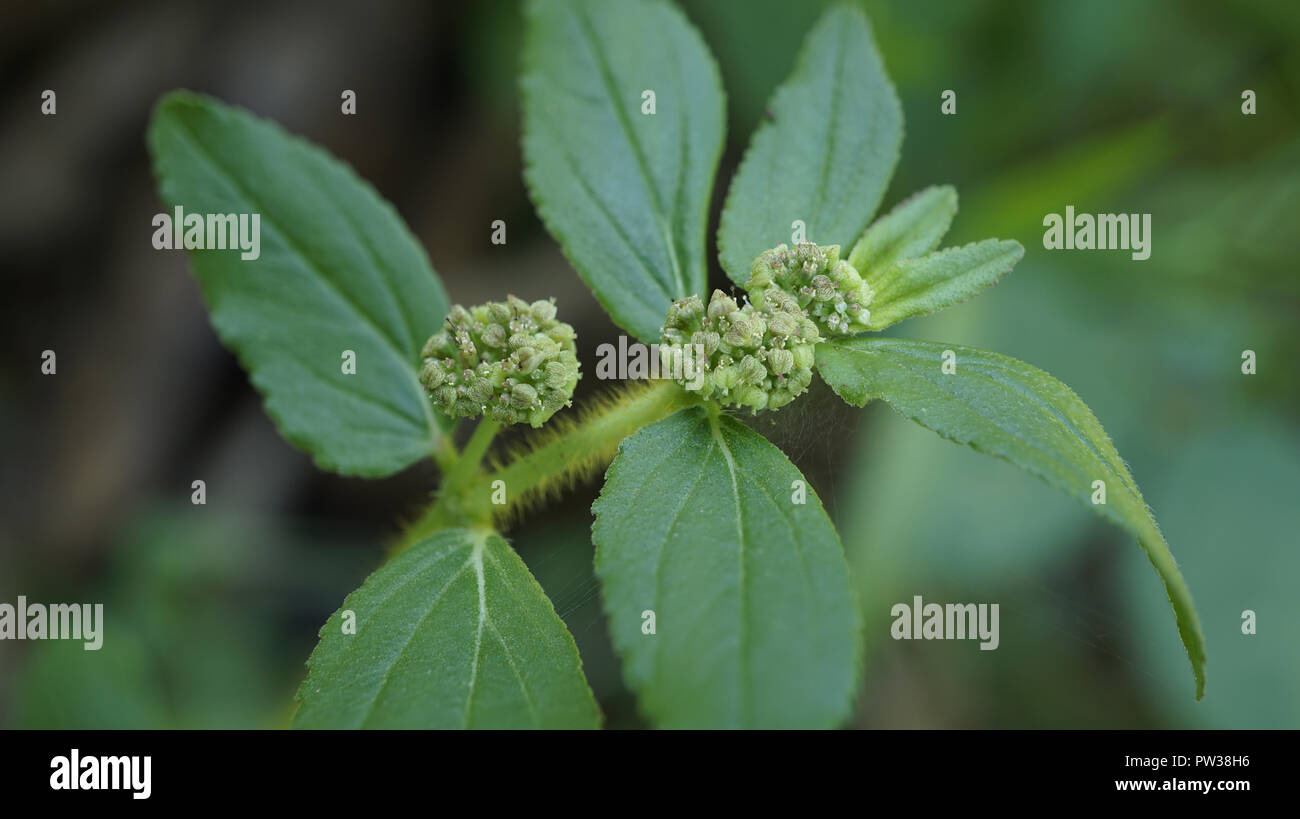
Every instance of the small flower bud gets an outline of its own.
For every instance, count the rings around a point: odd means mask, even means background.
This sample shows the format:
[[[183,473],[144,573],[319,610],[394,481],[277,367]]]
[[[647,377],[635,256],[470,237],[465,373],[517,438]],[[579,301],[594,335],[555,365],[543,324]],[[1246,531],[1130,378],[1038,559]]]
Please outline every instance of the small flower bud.
[[[774,349],[769,352],[768,357],[768,363],[772,372],[778,375],[784,375],[790,372],[795,364],[795,356],[791,351],[783,349]]]
[[[446,375],[443,367],[440,362],[432,359],[427,359],[423,363],[420,375],[420,381],[430,389],[436,388],[442,384]]]
[[[515,408],[523,410],[533,407],[538,401],[538,393],[533,387],[526,383],[520,383],[515,386],[511,394],[510,401]]]
[[[539,325],[554,321],[557,311],[553,300],[539,300],[532,303],[531,308],[531,312],[534,319]]]
[[[737,403],[741,405],[750,407],[756,411],[768,408],[769,393],[765,390],[758,386],[745,386],[740,389],[737,398]]]
[[[745,384],[754,385],[761,384],[767,375],[767,370],[759,360],[751,355],[747,355],[741,361],[739,365],[740,380]]]
[[[811,345],[797,345],[790,350],[793,357],[794,364],[793,365],[795,369],[802,370],[806,369],[810,370],[814,363],[815,357],[814,347]]]
[[[810,382],[814,347],[821,339],[818,329],[795,298],[778,287],[768,288],[766,298],[741,305],[721,291],[714,291],[706,308],[697,296],[674,303],[665,320],[662,335],[664,345],[680,345],[689,340],[699,352],[699,366],[693,366],[689,376],[678,377],[678,383],[724,405],[751,408],[755,412],[788,403],[804,391]],[[803,252],[817,258],[815,245]],[[795,378],[800,366],[807,372]]]
[[[458,305],[452,308],[443,328],[429,339],[422,349],[421,382],[430,392],[435,408],[451,417],[474,417],[484,414],[505,424],[526,421],[537,427],[568,402],[580,377],[572,326],[555,320],[555,306],[549,299],[530,304],[510,295],[505,302],[493,302],[467,309]]]
[[[799,243],[792,249],[782,244],[760,255],[751,266],[751,277],[746,286],[754,305],[765,306],[779,290],[793,298],[815,325],[818,334],[848,335],[870,330],[867,308],[875,294],[864,281],[856,269],[839,257],[839,245],[820,247],[811,243]],[[849,310],[851,305],[858,305],[859,310]],[[812,337],[813,333],[799,332],[804,336]]]
[[[716,319],[729,314],[737,310],[738,306],[734,299],[722,293],[722,290],[715,290],[711,298],[708,308],[707,314],[710,319]]]
[[[493,323],[486,326],[481,334],[481,337],[485,344],[494,348],[500,348],[505,344],[507,337],[504,329],[501,325]]]
[[[782,312],[773,315],[768,323],[768,328],[773,335],[788,336],[792,335],[797,331],[799,326],[797,317]]]

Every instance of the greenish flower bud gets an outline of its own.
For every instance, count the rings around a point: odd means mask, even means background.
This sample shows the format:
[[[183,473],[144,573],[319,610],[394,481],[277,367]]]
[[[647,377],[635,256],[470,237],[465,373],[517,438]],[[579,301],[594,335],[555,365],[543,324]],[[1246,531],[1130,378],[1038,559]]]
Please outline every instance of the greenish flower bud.
[[[723,338],[725,342],[735,347],[749,347],[754,346],[756,329],[750,315],[735,318]]]
[[[798,317],[784,312],[775,315],[768,321],[768,328],[773,334],[785,336],[789,336],[795,334],[799,328],[799,322]]]
[[[451,309],[443,328],[428,339],[422,350],[421,380],[439,411],[453,418],[487,416],[502,423],[528,422],[536,428],[569,402],[580,375],[572,326],[556,320],[555,304],[549,300],[528,303],[511,295],[503,302],[493,302],[467,309],[458,305]]]
[[[512,317],[512,311],[509,305],[503,302],[494,302],[487,305],[487,313],[492,323],[507,326]]]
[[[562,389],[568,380],[568,375],[566,366],[561,361],[551,360],[546,363],[545,367],[544,382],[547,387],[553,389]]]
[[[795,356],[791,351],[783,349],[774,349],[769,352],[768,357],[768,365],[773,373],[779,375],[786,375],[793,369],[795,362]]]
[[[722,291],[715,291],[715,296],[712,298],[708,307],[707,314],[710,319],[716,319],[731,313],[737,310],[738,306],[734,299],[725,295],[718,296]]]
[[[699,345],[703,350],[705,356],[711,356],[718,349],[721,339],[718,333],[709,331],[701,331],[696,333],[692,337],[692,343]]]
[[[442,384],[445,378],[445,372],[440,362],[430,359],[424,361],[422,367],[420,374],[420,381],[430,389],[434,389]]]
[[[803,308],[819,333],[829,335],[850,335],[870,330],[869,305],[874,297],[874,291],[848,262],[839,258],[839,245],[821,247],[811,243],[800,243],[791,248],[783,244],[760,255],[752,265],[750,279],[746,287],[754,304],[761,307],[778,292],[788,294]]]
[[[513,407],[523,410],[532,408],[539,400],[538,393],[533,387],[526,383],[518,383],[514,388],[511,394],[510,401]]]
[[[806,369],[810,370],[814,363],[815,357],[815,352],[812,345],[798,345],[790,349],[794,361],[793,368],[801,370]]]
[[[668,312],[662,334],[664,343],[674,345],[689,342],[695,346],[702,363],[703,378],[679,379],[681,385],[728,406],[748,407],[755,411],[774,408],[792,400],[804,391],[810,382],[814,347],[821,339],[818,329],[794,297],[777,288],[767,290],[768,297],[761,306],[749,303],[739,304],[731,297],[715,289],[706,307],[696,295],[674,303]]]
[[[716,390],[724,394],[737,387],[740,382],[740,375],[738,370],[733,364],[724,364],[717,367],[714,371],[712,381]]]
[[[511,359],[515,364],[518,371],[525,374],[529,374],[533,372],[541,361],[541,354],[536,350],[530,347],[521,347],[511,354]]]
[[[493,386],[486,378],[476,378],[468,384],[466,395],[468,400],[481,406],[489,402],[492,398],[494,391]]]
[[[500,324],[488,324],[481,333],[481,337],[486,345],[495,348],[500,348],[506,343],[507,337],[504,329]]]
[[[553,300],[537,300],[531,306],[531,311],[534,318],[540,325],[554,321],[557,311]]]
[[[757,385],[762,384],[767,375],[767,371],[763,364],[756,358],[751,355],[747,355],[741,361],[739,365],[740,378],[743,383],[751,385]]]
[[[768,408],[769,397],[769,393],[759,386],[747,385],[741,388],[737,397],[737,401],[740,405],[750,407],[755,411]]]
[[[828,276],[822,275],[817,275],[812,279],[811,283],[814,299],[818,301],[829,301],[835,298],[839,293],[836,286]]]

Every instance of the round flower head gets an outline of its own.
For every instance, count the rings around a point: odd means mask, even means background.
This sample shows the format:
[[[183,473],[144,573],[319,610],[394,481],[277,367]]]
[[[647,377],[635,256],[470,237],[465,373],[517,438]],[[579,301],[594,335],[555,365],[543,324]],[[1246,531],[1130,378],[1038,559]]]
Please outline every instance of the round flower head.
[[[557,320],[554,299],[529,303],[510,295],[505,302],[492,302],[470,308],[453,306],[441,330],[432,336],[423,348],[420,381],[431,394],[436,409],[453,418],[485,416],[507,425],[526,421],[536,428],[569,402],[580,375],[574,342],[575,332],[569,324]]]
[[[820,246],[810,243],[798,243],[792,249],[783,244],[761,254],[751,265],[751,276],[746,288],[754,304],[761,307],[774,289],[780,289],[794,296],[799,306],[804,308],[822,332],[832,336],[849,335],[869,330],[870,316],[868,308],[875,293],[848,262],[840,259],[838,245]]]
[[[706,308],[697,295],[675,302],[670,309],[663,329],[664,351],[685,349],[694,352],[681,358],[691,363],[677,380],[680,385],[726,405],[750,408],[754,411],[780,408],[805,391],[811,383],[815,344],[821,340],[817,327],[789,294],[774,289],[760,308],[748,303],[741,305],[718,289],[714,291]]]

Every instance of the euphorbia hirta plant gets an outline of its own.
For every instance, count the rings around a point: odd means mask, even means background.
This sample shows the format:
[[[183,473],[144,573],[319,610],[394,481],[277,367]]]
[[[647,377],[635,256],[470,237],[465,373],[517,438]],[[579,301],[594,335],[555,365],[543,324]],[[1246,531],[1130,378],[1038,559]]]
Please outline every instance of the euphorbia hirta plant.
[[[885,603],[856,599],[837,531],[796,465],[742,420],[801,400],[815,376],[853,406],[878,398],[940,435],[1025,468],[1134,534],[1165,584],[1201,695],[1204,660],[1201,633],[1187,587],[1129,471],[1091,411],[1069,388],[1034,366],[982,349],[876,335],[887,326],[961,302],[1005,275],[1024,254],[1018,242],[993,239],[936,251],[958,207],[952,187],[927,187],[873,221],[902,144],[902,113],[861,12],[834,7],[810,30],[791,79],[778,88],[729,188],[717,233],[720,266],[732,284],[709,289],[705,238],[710,197],[724,138],[724,101],[718,69],[699,35],[671,3],[653,0],[533,0],[527,4],[521,84],[525,180],[540,217],[615,324],[644,343],[697,350],[699,370],[688,377],[613,387],[586,406],[567,409],[582,371],[561,305],[513,297],[477,306],[452,306],[421,248],[394,210],[345,165],[273,124],[208,98],[178,91],[160,101],[148,137],[163,199],[189,212],[260,213],[263,253],[251,262],[227,251],[195,251],[192,260],[219,335],[239,356],[283,435],[331,472],[377,478],[432,456],[443,473],[430,507],[407,528],[390,557],[325,623],[301,690],[295,725],[303,727],[597,727],[601,722],[573,638],[504,535],[526,507],[607,466],[591,530],[611,635],[643,714],[653,725],[680,727],[836,727],[848,717],[862,664],[859,607]],[[513,423],[543,429],[507,455],[492,452],[498,430]],[[479,419],[463,448],[452,443],[456,421]],[[1090,503],[1095,480],[1107,485],[1107,503]],[[337,365],[350,352],[355,370]]]

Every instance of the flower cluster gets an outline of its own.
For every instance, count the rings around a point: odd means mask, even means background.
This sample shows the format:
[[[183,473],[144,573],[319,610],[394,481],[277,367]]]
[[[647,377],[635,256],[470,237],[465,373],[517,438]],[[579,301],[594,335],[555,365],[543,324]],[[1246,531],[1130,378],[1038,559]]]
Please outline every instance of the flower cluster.
[[[838,245],[820,246],[810,243],[798,243],[792,249],[783,244],[761,254],[752,264],[750,281],[745,285],[754,304],[761,307],[776,288],[792,295],[822,331],[830,335],[850,335],[868,330],[870,318],[868,307],[875,293],[848,262],[840,259]]]
[[[750,407],[754,411],[780,408],[805,391],[811,383],[815,344],[821,340],[818,329],[792,296],[774,288],[759,307],[747,302],[742,306],[718,289],[714,291],[706,309],[698,295],[677,301],[670,308],[663,330],[664,345],[698,345],[704,356],[703,374],[691,379],[678,379],[678,383],[689,389],[698,389],[702,396],[726,405]]]
[[[420,381],[430,391],[436,409],[453,418],[485,415],[495,421],[510,424],[526,421],[536,428],[569,402],[580,375],[572,325],[556,320],[554,299],[529,303],[510,295],[505,302],[492,302],[467,309],[458,305],[452,308],[442,330],[432,336],[423,348]]]

